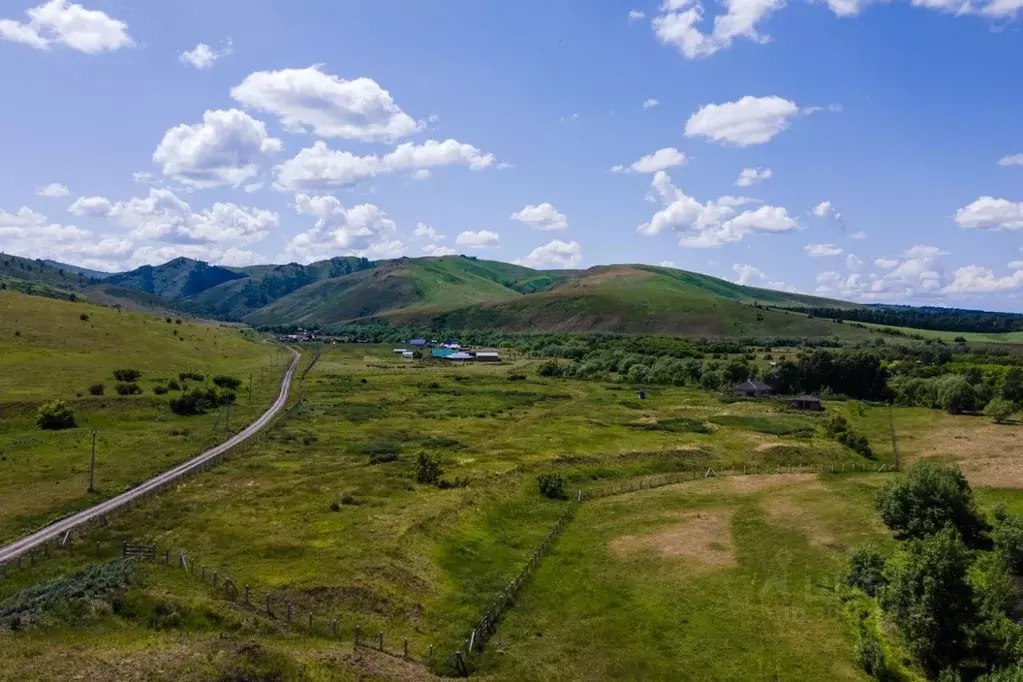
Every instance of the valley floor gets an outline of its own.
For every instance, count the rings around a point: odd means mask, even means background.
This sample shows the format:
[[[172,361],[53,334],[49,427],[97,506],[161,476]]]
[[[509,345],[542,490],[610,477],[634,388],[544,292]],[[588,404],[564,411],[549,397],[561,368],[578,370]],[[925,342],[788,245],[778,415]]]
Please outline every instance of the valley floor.
[[[6,653],[0,679],[60,679],[70,669],[83,679],[430,679],[464,640],[497,593],[516,575],[570,502],[543,498],[536,492],[539,473],[562,473],[569,495],[638,477],[675,472],[803,465],[874,466],[892,461],[887,409],[828,402],[868,436],[877,458],[871,462],[819,435],[820,416],[790,413],[775,402],[731,402],[691,388],[651,387],[642,399],[630,384],[538,379],[529,360],[467,368],[403,362],[387,346],[351,345],[305,351],[304,372],[287,415],[261,443],[119,516],[77,549],[13,570],[0,585],[0,602],[39,582],[96,564],[93,542],[99,542],[104,561],[116,556],[122,540],[171,549],[172,565],[146,564],[124,599],[71,616],[57,614],[42,628],[12,632],[0,616],[0,647]],[[690,482],[584,502],[531,577],[479,660],[484,680],[866,679],[851,657],[854,631],[834,587],[850,548],[864,542],[891,542],[870,503],[885,474],[735,476]],[[959,461],[981,490],[981,502],[1023,506],[1013,463],[1020,426],[899,407],[894,418],[903,462],[926,456]],[[419,451],[439,454],[446,486],[416,484],[408,472]],[[253,589],[253,608],[227,599],[223,579]],[[352,647],[356,626],[371,645],[384,633],[386,654]],[[272,599],[274,618],[260,615],[266,594]],[[189,572],[176,565],[179,552],[187,558]]]

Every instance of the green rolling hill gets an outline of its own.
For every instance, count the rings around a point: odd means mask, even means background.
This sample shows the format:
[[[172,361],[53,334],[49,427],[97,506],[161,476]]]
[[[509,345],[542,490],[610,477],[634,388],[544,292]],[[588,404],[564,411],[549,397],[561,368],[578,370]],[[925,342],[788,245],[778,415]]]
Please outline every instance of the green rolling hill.
[[[675,270],[637,266],[603,266],[580,272],[543,291],[459,307],[419,306],[395,310],[374,316],[373,321],[456,329],[496,329],[509,331],[608,332],[703,336],[738,336],[771,335],[805,336],[856,335],[860,330],[782,310],[753,307],[757,301],[774,306],[797,305],[799,301],[782,292],[742,287],[711,278]],[[799,296],[800,300],[814,297]]]
[[[763,335],[818,336],[866,334],[863,330],[783,309],[788,308],[854,309],[855,304],[803,295],[742,286],[705,275],[662,267],[639,265],[600,266],[581,271],[539,271],[517,265],[462,256],[400,259],[374,262],[354,257],[335,258],[310,264],[263,265],[229,268],[182,258],[100,278],[76,274],[74,266],[60,267],[39,261],[4,255],[0,260],[0,275],[15,288],[57,297],[74,292],[101,303],[179,313],[262,326],[302,326],[328,329],[354,322],[384,322],[437,328],[583,332],[595,331],[703,336],[744,336]]]

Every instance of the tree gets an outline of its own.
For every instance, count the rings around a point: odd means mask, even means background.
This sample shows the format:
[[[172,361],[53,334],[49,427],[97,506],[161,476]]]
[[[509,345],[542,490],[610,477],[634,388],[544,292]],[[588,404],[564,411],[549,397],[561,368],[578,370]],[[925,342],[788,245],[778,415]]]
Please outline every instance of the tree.
[[[97,383],[92,385],[88,388],[90,394],[94,396],[102,396],[105,391],[105,386],[101,383]]]
[[[63,399],[46,403],[39,408],[36,421],[37,427],[44,430],[60,430],[72,428],[76,426],[74,414],[69,405]]]
[[[417,455],[413,463],[413,477],[419,484],[436,484],[444,473],[437,456],[420,451]]]
[[[550,499],[563,499],[565,496],[564,490],[565,482],[564,477],[559,474],[554,474],[546,473],[540,475],[537,480],[538,484],[538,488],[541,495]]]
[[[1016,403],[1023,402],[1023,368],[1017,367],[1010,367],[1005,374],[1001,391],[1001,397],[1009,401]]]
[[[1016,411],[1015,405],[1011,402],[1001,397],[996,397],[989,402],[983,411],[984,415],[991,418],[997,424],[1001,424],[1006,422]]]
[[[560,377],[564,375],[565,367],[560,363],[548,360],[539,365],[536,372],[538,376],[545,377]]]
[[[886,483],[877,494],[875,504],[885,524],[903,538],[921,538],[937,533],[949,524],[957,528],[965,540],[972,545],[980,541],[987,525],[978,513],[972,491],[961,471],[957,468],[946,467],[927,460],[921,460],[910,467],[902,474]]]
[[[925,670],[934,675],[949,667],[954,668],[971,654],[973,647],[972,635],[979,623],[979,613],[974,601],[974,593],[967,577],[971,560],[970,552],[953,526],[947,526],[922,540],[912,540],[887,563],[884,573],[887,584],[879,591],[880,603],[899,630],[907,647],[916,657]]]
[[[242,385],[242,380],[234,377],[222,375],[217,375],[212,378],[212,382],[218,387],[231,390],[236,390]]]
[[[877,592],[885,583],[883,572],[885,564],[885,558],[875,549],[866,547],[857,549],[850,558],[846,576],[847,585],[861,589],[870,596],[875,596]]]
[[[176,414],[183,416],[191,416],[204,414],[208,410],[219,405],[219,397],[214,389],[195,388],[190,391],[183,392],[180,396],[169,401],[170,409]]]
[[[941,408],[954,415],[975,411],[977,407],[977,395],[973,384],[969,382],[967,378],[961,375],[947,375],[937,380],[937,400]]]
[[[1000,506],[995,512],[995,520],[991,534],[991,539],[997,552],[1001,555],[1008,570],[1017,575],[1023,573],[1023,517],[1008,514],[1004,507]]]

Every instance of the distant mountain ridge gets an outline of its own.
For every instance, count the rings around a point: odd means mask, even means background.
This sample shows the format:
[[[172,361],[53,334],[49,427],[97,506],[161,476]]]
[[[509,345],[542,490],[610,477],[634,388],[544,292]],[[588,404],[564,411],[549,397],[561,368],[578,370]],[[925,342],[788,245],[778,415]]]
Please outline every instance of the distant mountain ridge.
[[[74,292],[101,302],[179,312],[197,316],[267,327],[339,328],[352,323],[406,324],[432,328],[521,331],[610,332],[700,336],[867,336],[866,328],[841,324],[840,319],[858,320],[869,307],[807,295],[744,286],[699,273],[643,264],[598,266],[583,270],[540,271],[518,265],[463,256],[403,258],[375,262],[355,257],[338,257],[305,265],[295,264],[225,267],[184,258],[120,273],[79,274],[73,266],[3,255],[0,259],[0,275]]]

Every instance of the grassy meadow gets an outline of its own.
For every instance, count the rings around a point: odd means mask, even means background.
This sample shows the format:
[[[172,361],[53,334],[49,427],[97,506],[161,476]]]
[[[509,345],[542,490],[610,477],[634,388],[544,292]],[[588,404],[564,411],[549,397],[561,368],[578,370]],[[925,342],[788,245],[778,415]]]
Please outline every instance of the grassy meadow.
[[[439,661],[458,648],[485,608],[522,566],[569,502],[539,496],[535,477],[544,472],[564,475],[568,494],[638,475],[761,465],[880,463],[892,459],[887,409],[851,402],[828,402],[869,438],[876,459],[868,460],[822,435],[823,416],[790,412],[781,401],[735,401],[690,388],[648,387],[642,400],[633,385],[538,378],[533,359],[464,367],[401,361],[388,346],[361,344],[309,348],[289,411],[258,444],[115,517],[89,540],[114,549],[124,539],[185,551],[192,562],[293,605],[297,619],[312,611],[321,624],[337,619],[344,646],[322,632],[312,637],[228,603],[222,593],[177,569],[148,565],[125,599],[133,605],[40,630],[7,633],[0,621],[0,647],[7,655],[0,679],[62,679],[56,672],[73,665],[86,679],[127,678],[148,660],[147,679],[246,679],[238,671],[271,669],[281,679],[432,679],[425,653],[433,645]],[[851,657],[855,631],[834,584],[851,548],[864,542],[891,542],[870,503],[882,475],[785,475],[710,479],[585,502],[506,616],[480,662],[485,680],[712,679],[774,680],[865,679]],[[981,501],[1023,505],[1014,485],[992,462],[1011,463],[1020,427],[914,408],[894,409],[902,460],[928,456],[957,461],[983,486]],[[203,349],[200,357],[181,356],[182,367],[222,371],[219,364],[273,361],[273,348],[251,344],[234,331],[183,323],[190,341],[164,343]],[[96,563],[85,546],[0,581],[0,604],[32,583]],[[355,626],[372,635],[384,631],[391,652],[407,637],[412,661],[350,648]],[[420,450],[440,456],[446,487],[416,484],[409,475],[411,462]],[[141,407],[157,398],[133,396],[131,406],[102,408],[132,416],[146,434],[160,405]],[[213,417],[179,419],[165,410],[157,428],[211,428]],[[120,362],[115,352],[103,374],[124,363],[154,375],[178,360]],[[39,437],[28,417],[3,415],[0,427]],[[178,326],[139,316],[139,333],[168,334]],[[230,359],[219,355],[229,338],[241,348]],[[3,494],[0,509],[22,509],[31,499],[9,502]],[[14,477],[0,478],[3,491],[19,489]],[[23,481],[40,474],[26,464],[18,470]],[[0,512],[6,528],[27,523]],[[56,482],[34,482],[39,498]],[[167,430],[154,437],[168,447]]]
[[[154,394],[153,389],[178,379],[178,372],[232,375],[244,381],[230,415],[230,429],[235,432],[267,408],[276,396],[283,370],[291,355],[259,341],[258,336],[229,327],[128,312],[84,303],[30,296],[4,291],[0,297],[0,542],[9,541],[60,516],[93,504],[168,468],[226,437],[227,418],[214,411],[199,417],[177,417],[169,410],[168,401],[179,393]],[[58,399],[67,401],[75,413],[76,428],[56,431],[39,430],[34,422],[40,405]],[[113,370],[130,367],[142,372],[139,395],[117,395]],[[97,431],[96,493],[87,493],[92,430]],[[90,395],[89,386],[103,384],[103,395]]]

